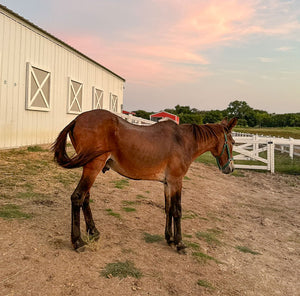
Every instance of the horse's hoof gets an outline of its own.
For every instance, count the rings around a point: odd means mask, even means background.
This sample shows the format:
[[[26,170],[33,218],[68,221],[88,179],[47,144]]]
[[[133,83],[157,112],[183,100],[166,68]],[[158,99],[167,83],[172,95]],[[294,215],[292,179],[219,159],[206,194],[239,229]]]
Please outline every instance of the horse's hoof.
[[[85,251],[86,247],[85,245],[82,246],[75,249],[76,252],[81,253]]]
[[[74,243],[72,243],[74,248],[76,252],[83,252],[85,249],[86,244],[81,238],[79,239]]]
[[[180,242],[180,243],[176,245],[177,252],[181,254],[186,254],[186,250],[185,249],[187,248],[186,245],[185,246],[183,242]]]
[[[172,239],[168,239],[167,242],[168,245],[170,246],[174,245],[174,240]]]
[[[89,240],[94,241],[98,241],[100,237],[100,233],[95,227],[93,230],[89,230],[88,232]]]

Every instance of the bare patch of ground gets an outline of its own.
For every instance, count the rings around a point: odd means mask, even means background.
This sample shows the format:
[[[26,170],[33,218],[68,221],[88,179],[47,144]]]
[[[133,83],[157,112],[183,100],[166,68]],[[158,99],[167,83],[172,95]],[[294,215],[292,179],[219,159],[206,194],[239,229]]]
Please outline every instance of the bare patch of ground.
[[[222,175],[215,167],[196,163],[192,165],[184,181],[182,200],[183,215],[182,226],[185,242],[189,247],[186,255],[179,254],[158,237],[164,235],[164,201],[162,183],[129,180],[121,182],[122,186],[117,186],[119,180],[126,180],[112,171],[99,175],[91,192],[91,205],[96,225],[101,233],[100,242],[90,244],[84,253],[77,253],[72,250],[70,239],[70,196],[80,177],[80,170],[65,170],[58,167],[52,162],[52,155],[46,151],[30,152],[21,149],[19,152],[0,152],[0,214],[13,205],[20,215],[9,218],[0,218],[0,295],[193,295],[262,295],[266,296],[283,295],[300,295],[299,272],[300,268],[299,251],[300,236],[299,229],[300,207],[299,200],[300,192],[299,177],[275,174],[241,171],[236,175]],[[102,276],[108,263],[131,261],[142,274],[140,278]],[[146,241],[144,236],[159,238],[153,242]]]

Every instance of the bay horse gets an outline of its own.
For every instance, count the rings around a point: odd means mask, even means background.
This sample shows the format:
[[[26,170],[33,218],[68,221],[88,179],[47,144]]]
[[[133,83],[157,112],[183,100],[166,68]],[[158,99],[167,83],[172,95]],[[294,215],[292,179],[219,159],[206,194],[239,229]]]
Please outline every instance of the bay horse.
[[[178,251],[183,250],[185,246],[182,241],[181,228],[181,202],[182,180],[193,160],[206,151],[210,151],[217,161],[219,168],[223,173],[228,174],[234,170],[232,154],[232,146],[234,142],[230,132],[237,122],[237,118],[233,118],[228,122],[226,118],[219,124],[207,124],[203,125],[189,124],[178,125],[172,121],[166,121],[147,126],[140,126],[132,124],[118,116],[106,110],[92,110],[79,115],[61,131],[52,147],[56,162],[61,166],[69,169],[83,166],[82,176],[75,190],[71,196],[71,209],[72,213],[71,226],[71,241],[75,250],[80,251],[84,250],[85,242],[81,239],[80,228],[80,208],[82,208],[86,224],[86,230],[90,238],[99,239],[100,234],[95,225],[89,203],[91,187],[100,171],[104,172],[111,169],[123,176],[136,180],[152,180],[164,183],[165,211],[166,216],[165,237],[168,244],[174,243]],[[68,134],[76,152],[73,157],[69,157],[66,151],[66,143]],[[174,225],[174,236],[172,232],[172,221]]]

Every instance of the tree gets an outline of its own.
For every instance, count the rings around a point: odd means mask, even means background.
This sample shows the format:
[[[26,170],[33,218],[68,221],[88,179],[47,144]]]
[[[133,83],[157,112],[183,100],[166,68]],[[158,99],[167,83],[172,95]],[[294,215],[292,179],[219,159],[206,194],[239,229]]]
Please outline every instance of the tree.
[[[215,123],[221,121],[223,118],[223,113],[221,111],[217,110],[214,110],[206,112],[203,119],[203,123]]]
[[[188,106],[183,106],[177,105],[176,104],[175,109],[176,114],[190,114],[192,113],[190,107]]]
[[[229,118],[236,117],[240,118],[239,119],[239,124],[243,123],[244,126],[249,126],[253,127],[257,125],[257,119],[255,110],[248,105],[245,101],[241,101],[235,100],[228,105],[228,107],[225,111],[225,112]]]
[[[138,110],[133,112],[135,113],[137,117],[140,117],[148,120],[150,119],[150,115],[154,113],[153,112],[149,112],[142,110]]]
[[[245,118],[250,111],[253,110],[245,101],[240,101],[236,100],[230,103],[229,103],[228,107],[226,110],[227,115],[231,118],[233,117],[237,117],[240,119],[245,119]]]

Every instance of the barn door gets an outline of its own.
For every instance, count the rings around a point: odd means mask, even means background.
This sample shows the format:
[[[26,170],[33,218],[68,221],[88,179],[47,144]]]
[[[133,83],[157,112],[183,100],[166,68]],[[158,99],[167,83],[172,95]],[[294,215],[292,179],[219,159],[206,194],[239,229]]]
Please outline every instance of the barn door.
[[[95,87],[93,87],[93,109],[103,109],[103,90],[98,89]]]
[[[115,94],[114,96],[111,92],[110,97],[110,111],[117,112],[118,112],[118,98]]]
[[[27,75],[26,98],[26,109],[32,110],[45,111],[50,111],[50,72],[41,69],[33,66],[29,63],[27,63]]]
[[[70,79],[69,80],[69,90],[68,109],[68,113],[77,114],[81,113],[82,112],[82,108],[83,88],[83,84]]]

